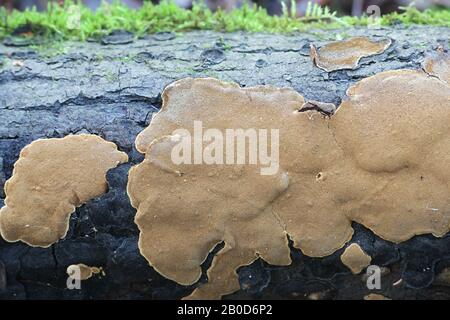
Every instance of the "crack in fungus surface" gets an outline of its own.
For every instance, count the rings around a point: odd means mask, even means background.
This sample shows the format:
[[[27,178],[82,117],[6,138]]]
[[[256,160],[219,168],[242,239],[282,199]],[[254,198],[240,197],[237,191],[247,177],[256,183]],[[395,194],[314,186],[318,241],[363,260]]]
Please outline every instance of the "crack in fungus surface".
[[[346,69],[354,69],[358,68],[358,65],[361,58],[383,53],[391,44],[393,40],[385,39],[377,41],[373,41],[366,37],[353,37],[346,40],[331,42],[317,49],[315,45],[311,44],[311,49],[310,53],[313,63],[319,68],[329,72]]]
[[[117,150],[117,146],[113,142],[108,142],[95,135],[82,134],[80,135],[70,135],[63,138],[40,139],[33,142],[22,149],[19,160],[15,163],[12,177],[5,183],[5,206],[0,209],[0,232],[3,238],[9,242],[22,241],[31,246],[42,247],[48,247],[65,237],[68,230],[70,214],[78,207],[92,199],[98,197],[107,191],[108,187],[106,176],[108,170],[128,161],[128,156],[124,153]]]
[[[438,79],[415,69],[384,72],[358,82],[347,91],[348,97],[330,118],[315,109],[299,111],[306,101],[296,91],[265,86],[247,88],[210,78],[202,79],[187,78],[174,82],[163,91],[163,107],[136,139],[136,149],[145,155],[145,160],[130,170],[127,189],[133,207],[137,209],[136,222],[140,230],[139,248],[142,254],[159,273],[183,285],[193,285],[200,277],[202,263],[216,244],[223,241],[225,245],[214,258],[208,273],[208,282],[194,290],[189,299],[216,299],[240,289],[236,269],[260,258],[273,265],[287,265],[291,263],[288,239],[307,256],[326,257],[344,246],[353,237],[352,220],[362,224],[384,239],[395,242],[405,241],[415,235],[429,233],[439,237],[449,231],[450,214],[449,181],[450,147],[448,121],[450,114],[450,87]],[[260,165],[174,164],[171,155],[177,143],[192,133],[193,121],[202,120],[203,129],[225,130],[229,128],[279,129],[279,168],[275,175],[260,175]],[[209,140],[199,143],[204,147],[210,144]],[[432,103],[431,108],[424,108],[424,103]],[[194,150],[196,143],[189,141]]]

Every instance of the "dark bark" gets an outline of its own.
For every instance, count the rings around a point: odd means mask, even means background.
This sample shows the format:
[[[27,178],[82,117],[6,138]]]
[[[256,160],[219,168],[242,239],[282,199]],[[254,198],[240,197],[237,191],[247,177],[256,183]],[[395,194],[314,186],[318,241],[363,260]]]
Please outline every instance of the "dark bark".
[[[130,205],[125,189],[128,167],[143,160],[133,147],[135,137],[149,122],[153,113],[160,107],[160,94],[167,83],[188,76],[213,76],[247,86],[262,84],[292,87],[309,99],[339,104],[349,86],[359,80],[381,71],[404,68],[419,68],[425,54],[441,44],[447,47],[450,32],[448,28],[415,27],[404,29],[319,31],[291,36],[260,34],[197,32],[176,36],[170,33],[158,34],[132,43],[113,45],[109,38],[102,43],[67,43],[64,47],[66,53],[48,57],[30,47],[0,46],[0,188],[11,175],[12,168],[22,147],[38,138],[64,136],[71,133],[91,132],[118,144],[119,148],[129,154],[131,162],[112,170],[108,175],[110,189],[107,194],[81,207],[72,215],[68,237],[47,249],[33,248],[20,243],[9,244],[0,240],[0,297],[8,299],[29,298],[145,298],[179,298],[189,293],[193,288],[180,286],[156,273],[140,255],[137,247],[138,231],[133,221],[135,211]],[[369,292],[361,275],[353,275],[340,261],[341,250],[326,258],[310,258],[293,248],[293,264],[288,267],[275,267],[259,261],[238,271],[244,289],[226,298],[306,298],[312,293],[319,293],[320,298],[345,298],[360,299]],[[386,267],[390,272],[382,277],[382,289],[376,292],[395,299],[408,298],[450,298],[450,287],[434,283],[435,275],[450,264],[450,237],[437,238],[427,235],[417,237],[398,245],[383,240],[356,223],[354,239],[373,259],[373,264]],[[384,54],[363,59],[358,70],[327,73],[313,66],[309,57],[309,43],[320,44],[333,39],[340,32],[350,35],[390,36],[395,42]],[[106,277],[95,277],[83,283],[82,290],[66,290],[66,267],[75,263],[104,267]],[[397,286],[391,285],[399,279],[404,280]],[[3,203],[3,190],[0,194],[0,207]],[[130,42],[122,41],[115,37],[113,43]],[[6,273],[6,288],[1,281]]]

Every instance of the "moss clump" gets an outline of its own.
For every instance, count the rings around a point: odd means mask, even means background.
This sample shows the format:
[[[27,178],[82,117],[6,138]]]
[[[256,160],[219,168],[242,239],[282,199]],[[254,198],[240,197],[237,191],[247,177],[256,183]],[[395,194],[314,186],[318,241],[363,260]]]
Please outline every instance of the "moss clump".
[[[287,33],[317,28],[332,28],[354,26],[366,26],[371,20],[367,17],[338,17],[327,9],[311,5],[305,17],[299,18],[295,17],[295,10],[289,10],[287,6],[283,6],[283,16],[270,16],[265,9],[255,6],[245,5],[230,12],[218,11],[214,13],[201,3],[195,3],[191,10],[181,8],[169,0],[165,0],[157,5],[147,2],[138,10],[131,9],[119,3],[108,4],[104,2],[99,9],[94,12],[82,5],[67,1],[62,5],[54,3],[49,4],[47,11],[39,12],[33,9],[22,12],[14,11],[8,14],[4,8],[0,8],[0,39],[9,36],[17,36],[14,31],[25,26],[31,26],[28,32],[19,35],[25,37],[34,37],[33,29],[39,31],[39,36],[54,37],[62,39],[84,40],[88,38],[102,36],[116,29],[122,29],[130,31],[139,36],[146,34],[167,31],[179,32],[193,30],[211,30],[229,32],[236,31],[282,33]],[[450,27],[450,9],[431,9],[421,12],[414,8],[410,7],[405,9],[403,13],[394,13],[382,16],[380,20],[380,25],[388,25],[402,23],[406,25],[415,24],[421,24]]]

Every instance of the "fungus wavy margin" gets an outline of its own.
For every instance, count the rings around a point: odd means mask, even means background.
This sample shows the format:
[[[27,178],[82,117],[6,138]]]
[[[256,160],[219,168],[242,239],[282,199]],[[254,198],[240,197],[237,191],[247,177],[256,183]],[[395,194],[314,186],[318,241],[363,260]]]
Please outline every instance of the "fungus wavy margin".
[[[310,50],[310,55],[314,65],[323,70],[329,72],[347,69],[354,69],[358,68],[360,60],[365,57],[381,54],[390,47],[392,40],[388,38],[376,41],[373,41],[366,37],[354,37],[344,40],[331,42],[317,49],[315,45],[311,43]]]
[[[347,91],[348,98],[331,118],[313,110],[300,111],[305,102],[302,96],[290,89],[281,89],[264,86],[247,88],[213,79],[182,79],[168,86],[163,93],[163,107],[150,124],[136,139],[137,150],[145,154],[145,161],[130,170],[127,190],[133,206],[137,209],[136,222],[140,230],[139,248],[142,254],[157,271],[170,279],[186,285],[195,283],[200,275],[200,265],[218,242],[225,241],[225,246],[214,258],[208,273],[209,282],[197,288],[188,298],[215,299],[239,289],[236,269],[253,261],[259,257],[273,264],[285,265],[290,263],[286,234],[308,256],[318,257],[327,256],[342,247],[352,237],[351,221],[359,222],[386,240],[400,242],[419,234],[432,233],[439,237],[449,231],[450,207],[446,194],[450,177],[445,173],[445,155],[450,146],[445,140],[450,133],[441,114],[450,114],[450,88],[437,79],[415,70],[386,71],[360,81]],[[230,167],[207,168],[173,165],[169,156],[173,143],[173,130],[191,127],[194,119],[201,119],[207,128],[280,128],[280,173],[271,179],[258,177],[248,166],[243,168],[235,181]],[[417,101],[436,101],[432,114]],[[287,177],[287,186],[281,183],[283,175]],[[444,157],[442,162],[436,163],[435,157]],[[252,186],[248,181],[259,181]]]
[[[107,191],[108,185],[106,179],[107,171],[128,160],[127,154],[119,151],[114,143],[106,141],[99,136],[87,134],[71,135],[62,138],[39,139],[24,147],[20,153],[20,158],[15,162],[12,177],[5,183],[5,205],[0,210],[0,234],[6,241],[11,242],[21,241],[31,246],[40,247],[48,247],[66,236],[69,226],[69,218],[75,209],[88,201],[101,195]]]

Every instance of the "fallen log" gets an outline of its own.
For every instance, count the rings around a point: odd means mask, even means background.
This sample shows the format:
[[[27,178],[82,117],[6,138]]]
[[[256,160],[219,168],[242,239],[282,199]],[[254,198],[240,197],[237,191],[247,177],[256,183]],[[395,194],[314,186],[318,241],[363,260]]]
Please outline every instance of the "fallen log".
[[[145,299],[180,298],[189,294],[198,285],[182,286],[164,278],[149,266],[147,261],[140,255],[137,242],[139,233],[134,221],[135,210],[131,206],[126,192],[127,174],[130,166],[141,162],[143,157],[134,147],[135,138],[149,123],[152,116],[161,106],[160,95],[166,85],[181,78],[210,76],[248,86],[264,84],[293,88],[309,100],[339,105],[348,87],[362,79],[382,71],[401,69],[420,69],[427,53],[448,45],[449,28],[428,27],[392,28],[385,29],[361,29],[311,32],[289,36],[263,34],[194,32],[177,35],[166,33],[151,35],[133,42],[106,39],[100,43],[65,42],[63,52],[42,52],[29,47],[15,47],[13,43],[0,46],[0,184],[2,190],[6,179],[11,177],[13,165],[23,147],[38,138],[62,137],[76,133],[93,133],[113,142],[129,156],[130,162],[108,172],[109,192],[77,209],[71,217],[67,237],[48,248],[33,248],[21,243],[0,242],[0,297],[6,299],[111,299],[130,298]],[[373,292],[394,299],[431,299],[450,298],[448,271],[450,264],[450,237],[437,238],[430,235],[421,235],[399,244],[386,241],[354,222],[355,233],[352,238],[372,259],[371,263],[382,268],[381,289],[373,290],[367,288],[367,274],[354,275],[341,261],[342,249],[324,258],[308,258],[300,250],[291,248],[293,264],[286,267],[271,266],[260,260],[238,270],[241,290],[224,298],[233,299],[251,298],[318,299],[361,299]],[[367,36],[392,39],[392,45],[381,54],[362,58],[357,69],[328,72],[315,67],[310,58],[310,45],[320,46],[334,39],[341,31],[350,36]],[[104,270],[83,282],[81,290],[67,290],[67,267],[81,263]],[[219,249],[220,244],[204,263],[201,282],[206,282],[206,272],[213,256]],[[0,207],[5,195],[0,193]]]

